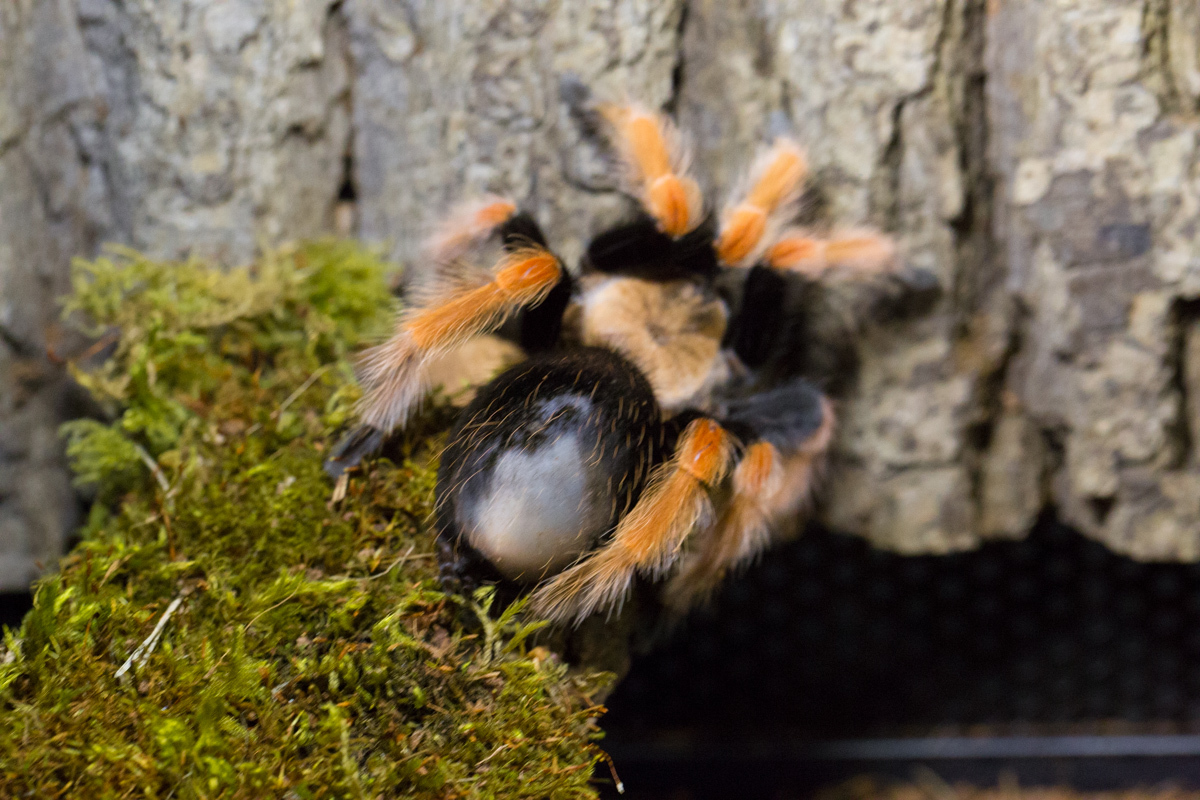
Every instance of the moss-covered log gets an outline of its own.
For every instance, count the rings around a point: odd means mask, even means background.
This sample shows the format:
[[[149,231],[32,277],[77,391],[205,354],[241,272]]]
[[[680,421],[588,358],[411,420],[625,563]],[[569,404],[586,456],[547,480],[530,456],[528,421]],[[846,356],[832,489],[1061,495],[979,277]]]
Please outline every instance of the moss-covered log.
[[[439,592],[429,520],[437,458],[437,409],[400,449],[399,463],[377,462],[335,503],[320,462],[357,396],[346,354],[392,318],[381,261],[352,245],[324,242],[270,255],[251,268],[217,272],[200,263],[162,264],[125,252],[76,267],[69,313],[91,324],[98,345],[75,373],[103,407],[103,419],[72,422],[65,431],[77,476],[97,493],[80,545],[37,589],[34,610],[0,650],[0,797],[162,797],[591,797],[590,777],[596,758],[593,693],[604,677],[570,675],[554,656],[527,640],[538,625],[522,618],[517,606],[497,614],[486,592],[468,599]]]

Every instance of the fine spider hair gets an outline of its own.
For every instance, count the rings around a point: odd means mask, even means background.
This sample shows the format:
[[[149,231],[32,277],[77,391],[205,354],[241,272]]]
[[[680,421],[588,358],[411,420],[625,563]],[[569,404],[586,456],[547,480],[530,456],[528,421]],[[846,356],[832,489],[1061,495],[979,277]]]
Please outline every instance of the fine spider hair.
[[[731,266],[749,266],[756,260],[765,244],[775,238],[774,234],[794,216],[808,170],[807,159],[799,145],[789,139],[781,138],[756,158],[745,187],[734,195],[738,201],[728,204],[722,215],[721,231],[716,244],[717,253],[722,262]]]
[[[488,281],[454,281],[422,307],[413,307],[400,316],[396,332],[389,340],[367,351],[362,361],[361,378],[365,391],[358,410],[363,423],[386,432],[405,423],[427,389],[427,373],[433,358],[477,336],[494,330],[511,315],[526,305],[539,303],[561,279],[561,268],[557,258],[543,248],[531,246],[511,251],[502,258]]]
[[[637,106],[622,106],[603,104],[597,110],[610,128],[610,134],[625,168],[624,180],[628,192],[637,198],[668,236],[678,237],[694,229],[700,220],[702,209],[702,196],[697,182],[687,175],[690,159],[686,145],[674,125],[663,116]]]
[[[399,316],[393,337],[365,352],[361,364],[360,426],[335,449],[326,469],[339,476],[408,422],[421,399],[437,383],[450,386],[468,353],[492,353],[499,363],[522,359],[485,383],[468,376],[475,391],[449,434],[438,472],[436,514],[443,579],[452,589],[490,580],[532,591],[532,609],[554,622],[569,623],[618,610],[637,581],[659,584],[663,605],[677,614],[709,597],[727,575],[760,555],[809,505],[834,433],[834,407],[804,368],[813,341],[803,308],[790,300],[835,277],[874,282],[897,273],[896,249],[889,238],[868,229],[835,230],[826,238],[791,226],[808,171],[807,159],[797,142],[781,137],[762,150],[719,216],[709,209],[689,168],[686,140],[666,117],[643,107],[600,104],[589,109],[617,157],[623,189],[637,209],[626,221],[593,237],[575,271],[555,257],[536,221],[509,199],[489,195],[452,210],[424,248],[435,274],[431,286]]]

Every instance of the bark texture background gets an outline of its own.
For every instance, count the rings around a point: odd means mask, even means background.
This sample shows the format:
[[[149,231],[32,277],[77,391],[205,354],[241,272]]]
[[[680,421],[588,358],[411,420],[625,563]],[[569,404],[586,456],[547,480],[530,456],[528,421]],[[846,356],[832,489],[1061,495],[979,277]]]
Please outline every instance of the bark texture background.
[[[259,244],[341,230],[387,244],[396,261],[410,265],[419,238],[450,200],[482,189],[512,194],[538,213],[568,262],[622,207],[558,94],[561,76],[572,73],[602,96],[635,98],[670,110],[693,136],[700,175],[714,195],[734,181],[761,140],[790,129],[810,148],[818,218],[879,225],[897,235],[908,262],[936,273],[944,290],[932,312],[866,328],[859,342],[862,372],[841,406],[842,427],[822,513],[832,525],[906,552],[947,552],[997,537],[1020,537],[1050,505],[1083,531],[1139,558],[1200,560],[1200,152],[1200,12],[1191,0],[466,0],[453,3],[411,0],[13,0],[0,7],[0,464],[0,588],[18,588],[60,551],[76,509],[54,429],[71,410],[68,390],[47,350],[58,348],[56,296],[64,291],[69,259],[118,241],[166,258],[198,252],[234,263],[248,258]]]

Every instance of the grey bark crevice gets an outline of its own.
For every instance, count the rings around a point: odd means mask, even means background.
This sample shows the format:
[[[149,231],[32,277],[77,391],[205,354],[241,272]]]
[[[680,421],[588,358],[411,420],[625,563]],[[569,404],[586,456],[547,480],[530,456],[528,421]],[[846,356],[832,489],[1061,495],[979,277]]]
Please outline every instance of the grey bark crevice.
[[[1177,0],[1145,0],[1142,19],[1142,52],[1143,80],[1157,94],[1164,114],[1200,114],[1200,56],[1196,56],[1196,45],[1200,38],[1200,12],[1191,4]]]
[[[676,54],[674,63],[671,69],[671,84],[669,96],[662,107],[663,111],[673,116],[677,114],[679,102],[683,94],[686,77],[686,53],[684,44],[691,8],[690,0],[682,0],[680,7],[675,46]]]
[[[1200,299],[1177,298],[1170,309],[1170,348],[1168,362],[1170,368],[1172,389],[1179,396],[1179,406],[1174,423],[1170,429],[1170,438],[1177,449],[1168,467],[1174,469],[1187,468],[1195,463],[1195,437],[1198,432],[1193,426],[1196,420],[1193,408],[1199,399],[1193,395],[1192,390],[1197,376],[1191,374],[1195,369],[1195,331],[1200,324]]]
[[[1143,46],[1141,55],[1145,81],[1154,87],[1164,110],[1178,111],[1182,109],[1182,101],[1170,69],[1168,48],[1169,28],[1170,0],[1145,0],[1142,19]]]
[[[935,73],[948,84],[944,94],[951,99],[951,118],[964,190],[959,214],[949,220],[955,258],[954,283],[948,289],[957,303],[956,340],[987,352],[978,362],[976,413],[966,423],[963,458],[967,468],[974,514],[973,524],[982,538],[1023,536],[1044,507],[1047,495],[1039,491],[1040,475],[1018,488],[1002,473],[1006,470],[1004,447],[1011,447],[1012,428],[1023,426],[1006,394],[1007,375],[1021,344],[1020,317],[1002,290],[1004,276],[997,250],[993,204],[996,184],[988,158],[990,128],[986,97],[987,0],[965,0],[948,4],[946,27],[957,25],[960,31],[941,62],[950,65]],[[1037,454],[1027,454],[1032,472],[1040,473]],[[1031,430],[1017,434],[1032,440]]]
[[[899,230],[901,223],[900,201],[904,147],[903,136],[903,116],[906,105],[912,97],[902,97],[897,99],[891,112],[891,134],[882,150],[876,173],[879,177],[876,181],[874,190],[871,194],[872,202],[871,218],[879,222],[882,231],[893,232]]]

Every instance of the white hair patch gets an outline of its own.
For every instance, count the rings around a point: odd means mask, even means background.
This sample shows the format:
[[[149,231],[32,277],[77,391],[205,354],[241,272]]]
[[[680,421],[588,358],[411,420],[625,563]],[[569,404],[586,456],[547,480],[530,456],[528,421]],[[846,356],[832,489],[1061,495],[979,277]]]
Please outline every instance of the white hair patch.
[[[534,580],[562,569],[587,550],[607,518],[607,509],[598,509],[589,486],[588,471],[577,435],[572,432],[565,432],[533,450],[508,450],[497,459],[487,493],[468,507],[460,509],[460,522],[470,541],[505,577],[516,580]]]

